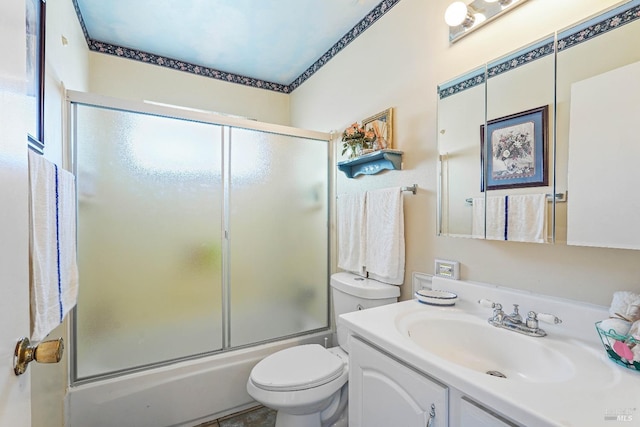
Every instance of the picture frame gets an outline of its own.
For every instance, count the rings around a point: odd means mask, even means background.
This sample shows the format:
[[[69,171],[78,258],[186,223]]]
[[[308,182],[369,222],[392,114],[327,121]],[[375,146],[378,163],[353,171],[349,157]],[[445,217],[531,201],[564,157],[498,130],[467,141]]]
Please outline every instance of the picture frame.
[[[27,132],[28,145],[37,151],[42,152],[44,147],[44,86],[45,42],[46,2],[42,0],[25,0],[26,38],[27,94],[30,111]]]
[[[377,150],[384,149],[393,149],[393,108],[388,108],[386,110],[362,120],[362,125],[366,131],[371,130],[376,134]]]
[[[548,186],[548,105],[543,106],[487,121],[486,134],[484,124],[480,126],[481,140],[481,191],[489,190]],[[486,145],[485,138],[490,142]]]

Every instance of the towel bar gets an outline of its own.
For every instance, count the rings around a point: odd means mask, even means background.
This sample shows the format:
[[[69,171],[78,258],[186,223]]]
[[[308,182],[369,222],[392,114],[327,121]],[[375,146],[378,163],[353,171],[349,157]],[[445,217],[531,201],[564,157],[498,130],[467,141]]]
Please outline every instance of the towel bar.
[[[556,193],[555,196],[556,202],[566,202],[566,193]],[[468,204],[473,204],[473,198],[468,198],[464,201]],[[552,194],[546,194],[548,200],[552,200],[553,196]]]
[[[414,185],[401,187],[401,191],[404,192],[410,192],[415,195],[417,192],[418,185],[416,184],[412,184]],[[339,198],[340,197],[339,195],[335,198]],[[469,200],[471,200],[470,198]]]
[[[415,195],[417,191],[417,184],[415,184],[411,186],[406,186],[401,188],[401,191],[406,192],[410,192]]]

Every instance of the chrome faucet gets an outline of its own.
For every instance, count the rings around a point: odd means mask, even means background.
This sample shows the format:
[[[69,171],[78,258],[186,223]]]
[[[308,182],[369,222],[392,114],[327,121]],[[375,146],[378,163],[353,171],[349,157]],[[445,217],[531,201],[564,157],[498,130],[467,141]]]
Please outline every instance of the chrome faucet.
[[[511,322],[518,323],[522,323],[522,317],[519,313],[518,309],[519,305],[517,304],[513,304],[514,308],[512,314],[508,315],[508,320]]]
[[[502,305],[485,299],[482,299],[477,302],[484,307],[493,308],[493,313],[492,317],[488,319],[488,323],[496,327],[502,328],[524,334],[529,336],[540,337],[548,335],[543,329],[539,328],[539,321],[541,321],[553,324],[558,324],[562,322],[559,318],[552,314],[529,312],[525,321],[519,313],[519,304],[513,304],[514,308],[512,313],[507,316],[502,309]]]

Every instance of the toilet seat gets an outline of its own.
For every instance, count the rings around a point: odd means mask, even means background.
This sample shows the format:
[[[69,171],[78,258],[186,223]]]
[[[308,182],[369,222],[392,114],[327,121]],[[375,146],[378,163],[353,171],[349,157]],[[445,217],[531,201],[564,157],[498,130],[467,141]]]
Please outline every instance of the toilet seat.
[[[345,368],[343,360],[335,354],[317,344],[309,344],[289,348],[270,355],[257,364],[253,369],[251,375],[251,381],[258,387],[264,390],[277,391],[293,391],[309,389],[328,383],[341,376]]]

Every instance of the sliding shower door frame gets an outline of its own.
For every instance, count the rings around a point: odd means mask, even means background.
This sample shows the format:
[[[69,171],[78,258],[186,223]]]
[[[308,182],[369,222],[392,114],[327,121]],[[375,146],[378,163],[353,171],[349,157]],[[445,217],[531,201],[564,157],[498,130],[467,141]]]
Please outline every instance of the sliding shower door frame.
[[[325,202],[327,207],[327,279],[335,269],[335,260],[332,254],[335,243],[335,183],[336,179],[335,168],[329,167],[336,162],[334,134],[300,129],[287,126],[260,122],[207,111],[148,102],[140,102],[115,98],[83,92],[67,90],[63,115],[64,134],[62,152],[62,164],[64,168],[71,171],[77,176],[77,139],[75,119],[78,105],[127,112],[143,114],[220,126],[222,135],[222,225],[222,349],[213,351],[121,370],[79,379],[77,373],[77,320],[76,307],[70,313],[69,332],[70,349],[69,368],[71,385],[79,385],[172,364],[178,362],[251,346],[320,332],[325,333],[333,327],[331,315],[331,299],[327,294],[327,324],[325,328],[307,331],[250,344],[231,347],[230,249],[229,228],[231,218],[229,204],[231,190],[230,167],[230,151],[231,135],[234,128],[327,142],[327,198]]]

